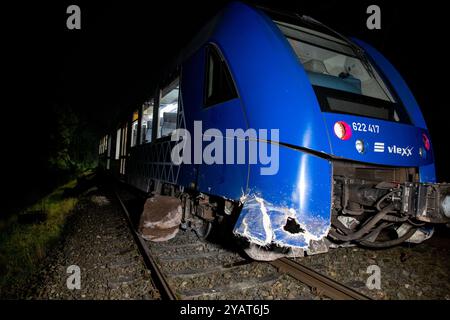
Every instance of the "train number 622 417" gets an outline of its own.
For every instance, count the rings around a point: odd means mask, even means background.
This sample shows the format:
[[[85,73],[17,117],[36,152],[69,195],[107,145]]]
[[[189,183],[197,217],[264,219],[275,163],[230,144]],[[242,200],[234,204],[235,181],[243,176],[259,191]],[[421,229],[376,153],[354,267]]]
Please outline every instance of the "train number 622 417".
[[[353,130],[357,131],[366,132],[379,133],[379,125],[370,124],[355,122],[353,122],[352,125]]]

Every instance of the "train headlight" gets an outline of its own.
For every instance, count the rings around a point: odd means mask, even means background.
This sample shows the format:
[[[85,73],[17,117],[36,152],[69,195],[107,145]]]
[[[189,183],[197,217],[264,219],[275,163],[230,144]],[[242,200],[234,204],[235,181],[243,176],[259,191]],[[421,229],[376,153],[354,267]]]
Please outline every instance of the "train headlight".
[[[364,143],[363,141],[358,139],[357,141],[356,139],[355,145],[356,149],[360,154],[364,153],[365,149]]]
[[[339,121],[334,124],[334,132],[337,137],[342,140],[348,140],[351,136],[352,132],[350,127],[346,122],[342,121]]]
[[[427,153],[421,146],[419,149],[419,154],[422,158],[426,158]]]
[[[441,205],[443,212],[446,217],[450,218],[450,195],[446,195],[443,200],[441,204]]]
[[[423,143],[426,150],[427,151],[431,150],[430,149],[430,141],[428,137],[424,132],[422,135],[422,137]]]

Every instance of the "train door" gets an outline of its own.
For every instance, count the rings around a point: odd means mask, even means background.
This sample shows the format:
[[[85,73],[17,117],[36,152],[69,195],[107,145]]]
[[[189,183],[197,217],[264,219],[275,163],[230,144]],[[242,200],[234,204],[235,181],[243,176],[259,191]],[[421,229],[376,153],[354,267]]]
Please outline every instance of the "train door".
[[[199,191],[212,194],[221,195],[231,199],[237,199],[242,195],[242,191],[246,189],[249,165],[244,162],[237,161],[239,152],[238,143],[243,143],[235,134],[238,130],[247,131],[247,126],[240,98],[228,64],[219,47],[211,43],[205,47],[204,71],[201,109],[199,114],[202,122],[203,140],[203,161],[199,168],[197,182]],[[244,141],[245,149],[247,149],[247,141]],[[214,144],[216,150],[211,151]]]

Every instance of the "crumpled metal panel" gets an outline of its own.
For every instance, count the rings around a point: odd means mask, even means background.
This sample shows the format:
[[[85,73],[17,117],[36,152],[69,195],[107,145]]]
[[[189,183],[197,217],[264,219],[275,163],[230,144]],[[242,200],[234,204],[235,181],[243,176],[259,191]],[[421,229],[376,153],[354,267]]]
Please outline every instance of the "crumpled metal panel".
[[[249,192],[242,197],[243,207],[234,229],[234,233],[247,239],[251,242],[262,246],[275,244],[279,246],[308,249],[311,240],[319,240],[327,236],[330,225],[331,212],[332,170],[330,161],[307,153],[285,147],[280,147],[280,157],[279,172],[273,176],[264,176],[259,174],[259,165],[252,166],[251,171]],[[290,218],[295,226],[294,231],[285,225]]]
[[[253,243],[263,246],[273,243],[277,245],[285,247],[308,248],[311,240],[320,240],[328,234],[329,222],[321,217],[313,214],[307,214],[297,213],[294,209],[280,206],[274,205],[255,195],[251,195],[245,203],[234,232],[236,234],[245,237]],[[299,225],[301,231],[297,233],[291,233],[285,229],[286,223],[288,218],[294,219]]]

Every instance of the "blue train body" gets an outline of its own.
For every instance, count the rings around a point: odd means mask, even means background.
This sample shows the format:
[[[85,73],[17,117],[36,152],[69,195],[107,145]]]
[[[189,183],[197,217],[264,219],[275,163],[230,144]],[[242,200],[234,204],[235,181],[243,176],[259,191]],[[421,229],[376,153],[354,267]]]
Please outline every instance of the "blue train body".
[[[129,182],[145,191],[150,191],[151,179],[187,188],[194,186],[198,192],[240,203],[242,207],[234,227],[234,233],[260,246],[276,245],[280,247],[307,249],[315,242],[323,240],[330,232],[335,194],[335,162],[361,163],[380,168],[414,168],[415,182],[432,183],[436,182],[432,145],[424,148],[424,136],[430,137],[419,106],[399,73],[379,51],[359,40],[352,39],[353,44],[360,47],[369,61],[406,112],[408,121],[399,122],[340,112],[324,111],[314,85],[328,80],[327,87],[346,86],[345,91],[360,90],[358,82],[349,79],[336,85],[330,77],[309,74],[280,28],[264,11],[236,2],[228,5],[214,20],[200,44],[180,61],[180,99],[177,125],[194,133],[194,121],[201,121],[203,131],[214,128],[224,133],[229,129],[279,130],[279,141],[259,141],[268,144],[276,143],[279,147],[279,169],[275,175],[260,175],[263,164],[187,164],[175,165],[166,157],[162,159],[160,154],[167,153],[175,142],[164,139],[131,148],[127,169]],[[217,48],[230,71],[238,96],[223,102],[205,108],[204,100],[207,45],[212,44]],[[348,123],[352,135],[342,140],[335,133],[336,123]],[[287,220],[293,220],[301,232],[286,231]],[[355,145],[359,143],[364,152],[359,152]],[[223,141],[237,137],[224,135]],[[149,153],[160,155],[151,157]]]

